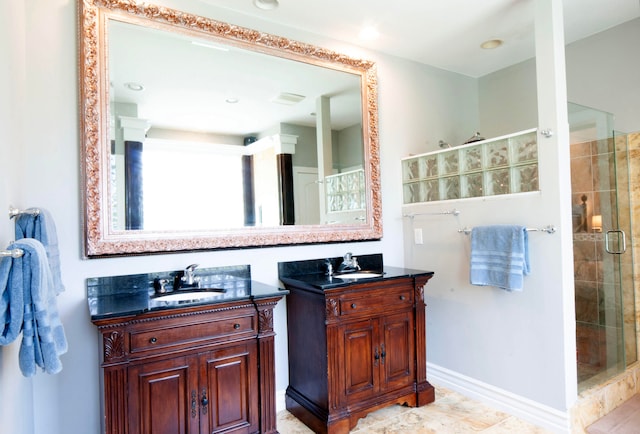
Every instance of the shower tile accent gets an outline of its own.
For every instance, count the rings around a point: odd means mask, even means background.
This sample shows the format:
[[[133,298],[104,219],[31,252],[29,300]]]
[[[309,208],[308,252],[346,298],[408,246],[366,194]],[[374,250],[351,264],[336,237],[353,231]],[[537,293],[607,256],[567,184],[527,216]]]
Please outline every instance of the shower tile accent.
[[[435,201],[529,192],[539,190],[538,168],[537,129],[533,129],[448,149],[417,155],[401,160],[403,177],[403,204]]]

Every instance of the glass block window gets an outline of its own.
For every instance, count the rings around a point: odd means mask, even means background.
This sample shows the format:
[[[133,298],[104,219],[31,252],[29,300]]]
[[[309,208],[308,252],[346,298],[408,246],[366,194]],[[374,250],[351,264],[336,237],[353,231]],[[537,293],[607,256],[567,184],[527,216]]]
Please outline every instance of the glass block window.
[[[325,177],[325,181],[328,212],[351,211],[365,209],[365,181],[363,168],[351,171],[332,175]],[[407,167],[407,170],[415,170],[416,175],[418,173],[417,162],[415,168]]]
[[[403,204],[434,201],[528,192],[539,190],[538,167],[537,129],[532,129],[509,135],[448,149],[436,151],[402,159],[403,189]]]

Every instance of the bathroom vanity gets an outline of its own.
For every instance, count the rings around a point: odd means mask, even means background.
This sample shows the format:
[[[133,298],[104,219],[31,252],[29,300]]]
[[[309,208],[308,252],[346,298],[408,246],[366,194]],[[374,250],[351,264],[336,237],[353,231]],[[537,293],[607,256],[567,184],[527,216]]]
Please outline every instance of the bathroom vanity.
[[[286,392],[286,406],[289,411],[317,433],[347,433],[354,428],[358,420],[372,411],[394,404],[421,406],[434,401],[434,388],[426,380],[425,317],[424,289],[433,272],[383,266],[381,254],[359,257],[361,269],[356,278],[326,275],[326,260],[279,263],[279,278],[290,292],[287,298],[289,359],[289,385]],[[332,258],[333,270],[339,265],[339,258]]]
[[[99,329],[104,413],[103,432],[109,434],[140,433],[276,433],[273,308],[288,291],[250,280],[248,266],[216,268],[216,273],[207,275],[207,286],[216,290],[194,300],[177,293],[158,296],[154,295],[153,282],[168,278],[157,273],[88,279],[87,286],[91,320]]]

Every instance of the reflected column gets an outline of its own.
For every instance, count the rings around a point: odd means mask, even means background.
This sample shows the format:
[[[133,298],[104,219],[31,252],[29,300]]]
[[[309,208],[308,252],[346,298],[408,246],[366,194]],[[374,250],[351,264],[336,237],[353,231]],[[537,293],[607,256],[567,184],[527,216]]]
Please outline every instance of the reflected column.
[[[144,229],[144,205],[143,182],[143,166],[142,162],[143,150],[143,143],[147,132],[149,128],[149,121],[142,119],[119,116],[120,126],[123,132],[124,146],[125,180],[125,230],[140,230]]]

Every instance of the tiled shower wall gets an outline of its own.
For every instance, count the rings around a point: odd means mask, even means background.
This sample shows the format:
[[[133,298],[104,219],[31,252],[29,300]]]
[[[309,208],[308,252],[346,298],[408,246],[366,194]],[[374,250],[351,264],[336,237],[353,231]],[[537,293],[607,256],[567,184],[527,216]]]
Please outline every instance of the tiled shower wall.
[[[623,301],[623,307],[625,311],[625,329],[630,330],[635,329],[636,340],[640,340],[640,291],[639,287],[640,275],[640,133],[633,133],[619,138],[616,145],[623,146],[625,141],[628,148],[628,163],[619,164],[619,170],[629,170],[630,203],[628,205],[631,212],[624,214],[631,217],[632,229],[631,239],[632,259],[633,263],[631,268],[634,278],[634,292],[627,295]],[[585,434],[585,428],[623,403],[636,393],[640,393],[640,363],[634,362],[624,372],[608,380],[581,393],[576,404],[572,409],[572,434]],[[588,297],[588,289],[580,292],[576,283],[576,311],[577,319],[586,317],[589,313],[590,308],[585,305],[586,300],[578,297]],[[629,312],[635,305],[635,315]],[[572,177],[576,174],[573,170],[573,158],[572,160]],[[636,361],[640,355],[636,349]],[[575,155],[576,159],[581,156]],[[572,148],[572,158],[574,157]]]
[[[616,340],[622,333],[616,321],[616,310],[622,304],[611,278],[614,274],[611,258],[603,257],[604,234],[592,227],[592,215],[603,215],[603,227],[605,231],[614,227],[609,216],[608,209],[612,209],[615,191],[613,139],[571,144],[571,155],[573,220],[574,272],[575,285],[577,354],[579,381],[592,377],[608,367],[607,354],[614,351],[614,358],[620,358],[615,356],[617,349]],[[629,209],[628,204],[622,204],[621,209]]]

